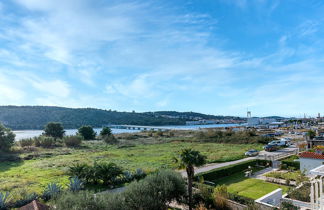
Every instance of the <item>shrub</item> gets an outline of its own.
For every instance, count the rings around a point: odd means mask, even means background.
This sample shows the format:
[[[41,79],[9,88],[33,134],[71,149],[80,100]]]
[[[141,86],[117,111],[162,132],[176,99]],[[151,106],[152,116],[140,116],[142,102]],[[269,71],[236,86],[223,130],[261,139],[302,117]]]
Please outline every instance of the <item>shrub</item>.
[[[65,136],[63,139],[64,144],[68,147],[75,147],[80,146],[81,142],[82,144],[82,139],[84,139],[80,136],[76,135],[72,135],[70,136]]]
[[[29,139],[22,139],[18,142],[21,147],[29,147],[33,145],[34,141],[32,138],[27,138]]]
[[[164,171],[159,171],[146,177],[146,178],[138,182],[134,182],[129,185],[123,194],[125,201],[125,205],[124,203],[126,209],[149,209],[162,210],[167,209],[167,204],[173,200],[180,200],[184,196],[186,192],[185,183],[181,175],[173,171],[169,170],[162,170]]]
[[[38,147],[43,147],[47,148],[53,146],[55,142],[55,139],[52,137],[42,136],[38,136],[40,137],[35,137],[34,140],[35,146]]]
[[[49,183],[43,192],[42,197],[42,199],[46,201],[50,199],[55,198],[53,199],[57,198],[62,191],[62,186],[56,183],[50,183],[50,185]]]
[[[6,209],[7,207],[7,201],[9,194],[8,192],[4,193],[0,193],[0,209]]]
[[[101,181],[106,185],[112,186],[123,182],[123,180],[121,176],[123,173],[122,169],[114,163],[99,162],[95,162],[93,166],[90,166],[86,164],[76,164],[70,167],[69,170],[71,175],[77,177],[87,183],[93,183],[95,184]]]
[[[118,140],[113,136],[115,135],[110,134],[112,135],[107,135],[103,136],[103,139],[105,143],[110,144],[117,144],[118,142]]]
[[[15,134],[8,128],[7,128],[1,124],[0,125],[0,151],[7,151],[13,146],[15,138]]]
[[[298,207],[293,205],[293,203],[289,202],[281,202],[281,206],[280,209],[283,210],[298,210],[299,208]]]
[[[52,122],[48,123],[45,127],[44,132],[45,130],[45,135],[48,136],[55,138],[62,138],[65,132],[63,127],[61,123],[55,122]]]
[[[137,168],[133,176],[135,178],[133,179],[139,180],[145,177],[146,177],[146,173],[140,168]]]
[[[234,132],[229,130],[227,131],[222,131],[215,129],[209,129],[206,131],[200,131],[196,133],[196,139],[199,141],[207,142],[228,143],[238,144],[247,143],[260,143],[265,144],[274,139],[272,138],[262,136],[258,136],[254,131],[242,131]]]
[[[94,165],[94,170],[96,174],[98,179],[102,180],[105,185],[115,185],[117,182],[116,178],[121,175],[123,174],[123,172],[121,168],[114,163],[104,163],[106,162],[98,163],[96,162]]]
[[[196,179],[198,179],[198,177],[203,176],[204,180],[212,181],[215,180],[231,175],[235,173],[242,172],[248,168],[248,166],[253,166],[269,163],[269,161],[261,160],[250,160],[235,164],[232,165],[214,169],[213,170],[195,175]]]
[[[246,197],[233,193],[228,193],[229,197],[229,199],[242,204],[250,206],[254,205],[254,200],[250,198]]]
[[[87,210],[98,210],[109,209],[103,204],[103,200],[96,196],[96,199],[92,192],[85,191],[81,191],[76,193],[71,192],[67,192],[63,193],[54,201],[56,209],[57,210],[80,210],[78,209]]]
[[[167,209],[167,204],[172,201],[181,199],[185,194],[185,183],[180,174],[170,170],[163,170],[150,175],[138,182],[134,182],[129,185],[123,193],[109,193],[99,194],[94,196],[92,193],[85,191],[81,191],[76,193],[68,192],[61,194],[54,202],[57,210],[64,210],[68,209],[75,210],[79,209],[88,210],[128,210],[132,209],[155,210],[163,210]]]
[[[75,192],[79,191],[83,188],[83,184],[81,180],[77,177],[74,177],[70,178],[70,180],[69,187],[68,185],[70,191]]]
[[[218,186],[214,189],[213,198],[214,196],[214,201],[216,208],[217,209],[221,210],[225,210],[230,209],[228,206],[227,200],[228,196],[227,187],[224,185],[220,185],[222,186]]]
[[[299,161],[287,160],[283,160],[282,162],[281,160],[282,167],[280,168],[284,169],[288,169],[290,167],[295,170],[300,170],[300,163]]]
[[[305,183],[302,187],[291,190],[293,191],[288,192],[288,198],[290,198],[301,201],[306,202],[310,202],[310,183]]]
[[[100,135],[103,136],[108,136],[112,135],[112,132],[110,128],[108,127],[103,127],[101,131],[100,130]]]
[[[91,140],[95,139],[96,135],[96,134],[92,127],[90,126],[83,126],[78,129],[78,134],[82,136],[85,140]]]

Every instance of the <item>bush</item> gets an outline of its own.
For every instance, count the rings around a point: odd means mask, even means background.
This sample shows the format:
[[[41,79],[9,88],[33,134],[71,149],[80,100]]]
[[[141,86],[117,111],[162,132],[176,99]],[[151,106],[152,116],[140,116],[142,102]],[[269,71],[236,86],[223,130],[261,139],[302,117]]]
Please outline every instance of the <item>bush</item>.
[[[0,193],[0,209],[6,209],[7,207],[7,201],[9,194],[8,192],[4,193]]]
[[[310,185],[311,187],[310,183],[307,183],[302,186],[302,187],[291,190],[293,191],[288,192],[288,196],[286,197],[301,201],[306,202],[310,202]]]
[[[108,136],[112,135],[112,132],[110,128],[108,127],[103,127],[100,133],[101,136]]]
[[[82,139],[84,139],[80,136],[76,135],[72,135],[70,136],[65,136],[63,139],[64,144],[68,147],[75,147],[80,146],[81,142],[82,144]]]
[[[1,124],[0,125],[0,151],[7,151],[13,146],[15,138],[15,134],[8,128],[7,128]]]
[[[27,138],[29,139],[22,139],[18,142],[21,147],[29,147],[33,145],[34,144],[34,140],[31,138]]]
[[[50,183],[50,185],[49,183],[43,192],[42,197],[43,200],[47,201],[53,198],[57,198],[62,191],[62,186],[58,184],[54,183]]]
[[[112,135],[107,135],[103,136],[103,141],[108,144],[117,144],[118,142],[118,140],[113,136],[115,135],[110,134]]]
[[[78,134],[82,136],[85,140],[91,140],[95,139],[96,135],[96,134],[92,127],[90,126],[83,126],[78,129]]]
[[[206,142],[227,143],[239,144],[252,143],[260,143],[265,144],[274,139],[272,138],[262,136],[258,136],[254,131],[241,131],[235,132],[228,130],[230,131],[222,131],[215,129],[209,129],[206,131],[200,131],[196,133],[196,139],[199,141]]]
[[[298,207],[293,205],[293,203],[289,202],[282,202],[281,205],[280,209],[283,210],[298,210],[299,208]]]
[[[83,188],[83,184],[81,180],[77,177],[74,177],[70,178],[70,180],[69,187],[68,185],[70,191],[75,192],[79,191]]]
[[[62,138],[65,132],[63,127],[61,123],[55,122],[52,122],[48,123],[45,127],[44,132],[45,130],[45,135],[48,136],[55,138]]]
[[[54,145],[55,141],[56,140],[52,137],[42,136],[38,136],[40,137],[35,137],[34,140],[35,146],[38,147],[43,147],[48,148]]]
[[[138,182],[134,182],[129,185],[123,194],[125,201],[125,205],[124,203],[126,209],[148,209],[163,210],[167,209],[167,204],[173,200],[180,200],[184,196],[186,192],[185,183],[181,175],[173,171],[169,170],[162,170],[164,171],[159,171],[146,177],[146,178]]]
[[[103,200],[98,197],[95,198],[94,194],[92,192],[84,191],[83,191],[75,193],[71,192],[67,192],[63,193],[54,201],[56,208],[56,210],[80,210],[78,209],[87,210],[100,210],[109,209],[103,204]]]
[[[220,185],[222,186],[217,186],[214,190],[213,196],[214,198],[214,203],[216,207],[216,209],[222,210],[226,210],[230,209],[227,202],[228,195],[227,188],[225,185]]]
[[[214,169],[213,170],[195,175],[196,179],[201,176],[205,179],[204,180],[212,181],[231,175],[235,173],[242,172],[248,168],[248,166],[252,166],[251,167],[258,165],[263,165],[270,162],[271,161],[259,160],[248,160],[250,161],[245,161],[241,163],[235,164],[228,166],[223,167]]]
[[[86,164],[76,164],[72,166],[69,168],[70,174],[82,180],[86,183],[90,183],[97,184],[100,180],[104,184],[108,186],[113,186],[117,184],[123,183],[123,179],[121,176],[123,173],[122,169],[119,167],[114,163],[99,162],[99,163],[95,162],[93,166],[90,166]]]
[[[108,193],[93,195],[92,193],[85,191],[75,193],[69,192],[64,193],[57,198],[54,202],[57,210],[64,210],[68,209],[75,210],[81,209],[86,210],[128,210],[132,209],[153,210],[166,210],[169,202],[181,199],[185,194],[185,183],[180,174],[170,170],[163,170],[150,175],[138,182],[134,182],[129,185],[123,193]]]
[[[236,194],[232,193],[228,193],[229,197],[229,199],[244,205],[246,205],[250,206],[254,205],[254,199],[253,199],[246,197]]]
[[[281,161],[281,169],[285,169],[284,170],[289,168],[290,167],[295,170],[300,170],[300,162],[298,161],[288,160],[285,160]]]

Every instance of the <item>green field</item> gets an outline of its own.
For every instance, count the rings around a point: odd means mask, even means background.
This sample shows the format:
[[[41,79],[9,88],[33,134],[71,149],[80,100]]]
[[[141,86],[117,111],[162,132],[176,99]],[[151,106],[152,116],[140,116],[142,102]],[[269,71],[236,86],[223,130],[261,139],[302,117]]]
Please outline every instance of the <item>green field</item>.
[[[14,194],[20,194],[22,190],[40,193],[49,182],[57,182],[64,185],[68,183],[68,167],[73,164],[79,162],[92,163],[95,161],[107,161],[116,163],[125,170],[133,170],[141,168],[147,171],[152,171],[160,167],[177,168],[172,159],[182,148],[192,148],[201,152],[207,156],[208,162],[218,162],[234,160],[243,158],[246,150],[253,148],[259,149],[262,145],[244,144],[227,144],[209,143],[187,142],[172,141],[167,143],[151,144],[140,144],[128,146],[113,146],[107,145],[101,141],[91,141],[89,142],[84,142],[81,148],[75,149],[63,147],[57,147],[50,149],[34,148],[35,151],[24,151],[18,156],[23,157],[35,157],[31,160],[4,162],[0,162],[0,192],[8,191]]]
[[[276,184],[272,183],[266,182],[262,180],[251,178],[245,178],[243,172],[241,172],[230,176],[216,181],[214,182],[218,185],[226,185],[229,192],[231,193],[235,193],[239,195],[254,199],[257,199],[279,188],[283,189],[283,193],[285,193],[288,191],[288,187],[286,186]]]

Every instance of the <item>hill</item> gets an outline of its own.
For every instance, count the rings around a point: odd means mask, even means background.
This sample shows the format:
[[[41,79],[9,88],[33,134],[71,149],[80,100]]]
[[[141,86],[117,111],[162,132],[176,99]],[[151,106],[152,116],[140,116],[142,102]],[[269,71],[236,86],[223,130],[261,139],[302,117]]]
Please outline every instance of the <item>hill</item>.
[[[195,120],[239,120],[242,118],[236,117],[207,115],[199,113],[191,112],[164,111],[139,113],[133,112],[120,112],[116,111],[91,108],[69,108],[49,106],[0,106],[0,123],[2,123],[6,126],[15,130],[24,129],[42,129],[49,122],[61,122],[65,128],[77,128],[83,125],[90,125],[94,127],[101,127],[105,125],[114,124],[145,125],[153,125],[157,126],[162,125],[185,125],[186,121]]]
[[[173,119],[146,113],[125,112],[121,112],[91,108],[70,108],[46,106],[0,106],[0,122],[6,126],[15,130],[22,129],[43,129],[44,125],[50,122],[61,122],[65,128],[77,128],[83,125],[90,125],[94,127],[101,127],[105,125],[112,124],[148,125],[185,125],[185,119]]]

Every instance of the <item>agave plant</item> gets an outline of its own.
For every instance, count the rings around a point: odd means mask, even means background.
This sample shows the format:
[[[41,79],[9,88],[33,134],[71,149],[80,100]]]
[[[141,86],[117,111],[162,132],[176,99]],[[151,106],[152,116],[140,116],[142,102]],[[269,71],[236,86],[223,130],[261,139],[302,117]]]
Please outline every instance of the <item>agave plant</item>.
[[[43,193],[42,198],[46,201],[52,198],[54,198],[58,196],[61,192],[62,190],[62,186],[56,183],[52,183],[48,184]]]
[[[75,192],[79,191],[81,190],[83,186],[83,182],[77,177],[74,177],[70,178],[70,180],[69,187],[68,185],[70,191]]]
[[[125,181],[127,182],[132,181],[134,177],[133,177],[132,173],[128,171],[124,171],[123,173]]]
[[[0,209],[5,209],[6,207],[6,201],[9,195],[9,193],[7,192],[5,193],[0,193]]]
[[[141,168],[137,168],[135,172],[134,177],[136,180],[139,180],[145,177],[146,175],[146,174]]]

